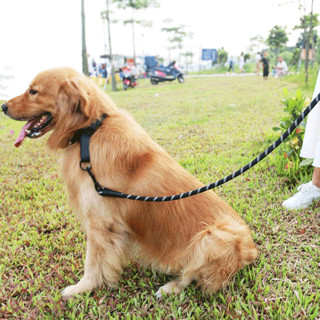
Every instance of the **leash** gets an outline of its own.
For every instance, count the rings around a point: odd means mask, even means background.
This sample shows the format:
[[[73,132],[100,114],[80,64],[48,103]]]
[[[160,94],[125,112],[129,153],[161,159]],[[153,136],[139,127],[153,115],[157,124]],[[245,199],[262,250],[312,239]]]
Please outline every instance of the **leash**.
[[[189,197],[199,194],[222,185],[244,173],[261,161],[282,143],[298,126],[306,117],[315,106],[316,106],[320,99],[320,92],[312,101],[309,105],[298,117],[284,133],[271,145],[253,160],[238,170],[227,176],[217,181],[196,189],[186,192],[170,196],[163,196],[159,197],[149,196],[132,195],[120,192],[103,187],[99,184],[91,170],[89,148],[90,138],[101,125],[103,121],[108,115],[103,114],[101,119],[96,121],[88,127],[78,130],[71,140],[71,144],[77,141],[80,141],[80,168],[84,171],[88,172],[93,181],[95,188],[99,195],[109,197],[128,199],[133,200],[153,202],[163,202],[183,199]],[[90,165],[83,166],[86,162]]]

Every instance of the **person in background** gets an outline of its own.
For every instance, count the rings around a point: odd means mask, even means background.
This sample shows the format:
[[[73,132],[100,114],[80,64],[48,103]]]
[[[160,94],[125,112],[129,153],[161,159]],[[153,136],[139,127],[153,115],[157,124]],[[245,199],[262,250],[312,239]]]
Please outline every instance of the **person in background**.
[[[311,181],[305,184],[300,185],[297,190],[298,192],[288,199],[283,202],[282,206],[287,209],[302,209],[306,208],[311,205],[315,201],[320,201],[320,124],[320,103],[318,103],[310,113],[308,117],[303,143],[300,155],[301,157],[309,159],[313,159],[313,163],[314,169],[312,179]],[[320,69],[319,71],[313,97],[314,99],[320,92]]]
[[[100,73],[102,78],[107,78],[108,72],[107,74],[106,64],[104,63],[102,63],[99,72],[100,70],[99,74]]]
[[[266,80],[268,78],[269,72],[269,59],[267,57],[267,51],[264,51],[262,57],[261,62],[263,66],[263,78]]]
[[[240,73],[243,73],[244,71],[244,64],[245,62],[244,57],[244,53],[242,52],[239,59],[239,65]]]
[[[97,75],[97,65],[95,61],[91,55],[89,54],[87,55],[88,61],[88,66],[89,76],[94,77],[98,76]]]
[[[279,56],[278,59],[278,63],[276,67],[272,67],[275,69],[275,75],[277,78],[280,77],[287,75],[288,71],[288,68],[286,62],[284,61],[282,56]]]
[[[255,55],[256,67],[256,74],[259,74],[260,68],[261,59],[261,55],[260,52],[257,52],[256,57]]]
[[[229,73],[231,69],[233,73],[234,71],[234,67],[233,60],[231,57],[229,65],[229,69],[228,71]]]

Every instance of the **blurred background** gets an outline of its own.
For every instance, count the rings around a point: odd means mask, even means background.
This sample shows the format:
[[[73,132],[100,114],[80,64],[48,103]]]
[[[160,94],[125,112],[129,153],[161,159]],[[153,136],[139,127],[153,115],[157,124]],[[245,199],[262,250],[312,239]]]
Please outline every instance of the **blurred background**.
[[[147,76],[146,63],[167,64],[174,60],[184,73],[212,73],[227,72],[230,60],[237,66],[242,51],[245,58],[244,72],[254,72],[256,53],[267,49],[271,64],[277,55],[282,54],[291,72],[305,66],[306,48],[311,65],[320,60],[319,47],[319,23],[320,1],[304,0],[274,0],[270,1],[254,0],[229,0],[223,1],[201,0],[196,1],[186,0],[67,0],[11,0],[0,2],[1,17],[0,21],[1,39],[0,62],[0,99],[6,99],[24,91],[30,80],[41,70],[58,66],[69,66],[85,73],[94,72],[94,76],[105,77],[102,71],[105,67],[108,78],[111,72],[111,57],[115,71],[127,64],[136,68],[139,76]],[[209,56],[205,57],[204,49],[209,49]],[[110,42],[109,37],[108,19],[110,27]]]

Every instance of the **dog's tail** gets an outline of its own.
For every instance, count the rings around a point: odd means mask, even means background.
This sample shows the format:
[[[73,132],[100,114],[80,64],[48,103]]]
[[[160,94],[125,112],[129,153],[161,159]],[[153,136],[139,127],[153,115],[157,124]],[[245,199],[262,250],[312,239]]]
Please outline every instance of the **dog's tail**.
[[[229,282],[232,276],[240,269],[254,261],[257,256],[257,250],[252,238],[249,228],[245,225],[237,224],[233,225],[227,224],[222,222],[213,226],[208,226],[194,237],[186,253],[189,259],[184,269],[183,276],[197,280],[204,290],[209,292],[213,292],[219,289]]]

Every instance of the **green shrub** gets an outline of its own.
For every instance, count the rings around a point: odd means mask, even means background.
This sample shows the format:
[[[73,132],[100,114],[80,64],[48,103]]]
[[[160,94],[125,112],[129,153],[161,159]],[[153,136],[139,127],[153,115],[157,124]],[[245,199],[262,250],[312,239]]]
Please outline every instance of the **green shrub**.
[[[289,184],[293,184],[299,182],[312,172],[311,160],[302,160],[300,157],[300,153],[305,132],[306,120],[305,118],[298,127],[279,147],[274,158],[274,162],[278,175],[286,177]],[[309,103],[298,89],[295,94],[287,90],[289,89],[283,89],[284,98],[281,102],[285,105],[284,110],[286,114],[280,121],[279,127],[274,127],[273,130],[283,134],[292,123]]]
[[[286,50],[284,51],[283,51],[278,55],[281,56],[282,56],[284,61],[286,62],[288,66],[290,65],[292,60],[293,54],[293,52]]]
[[[254,73],[256,70],[256,64],[252,62],[250,63],[245,63],[244,68],[245,73]]]

